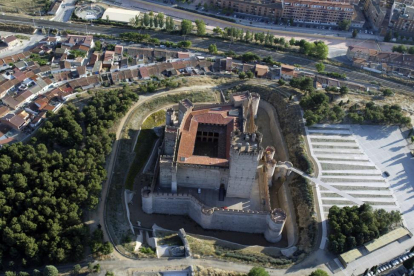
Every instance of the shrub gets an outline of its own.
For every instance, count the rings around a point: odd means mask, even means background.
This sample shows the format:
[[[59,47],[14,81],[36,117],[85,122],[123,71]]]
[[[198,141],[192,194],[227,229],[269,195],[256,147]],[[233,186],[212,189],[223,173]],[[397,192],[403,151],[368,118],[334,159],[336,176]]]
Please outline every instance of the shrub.
[[[58,276],[59,273],[57,268],[55,266],[51,265],[47,265],[43,271],[43,275],[46,276]]]

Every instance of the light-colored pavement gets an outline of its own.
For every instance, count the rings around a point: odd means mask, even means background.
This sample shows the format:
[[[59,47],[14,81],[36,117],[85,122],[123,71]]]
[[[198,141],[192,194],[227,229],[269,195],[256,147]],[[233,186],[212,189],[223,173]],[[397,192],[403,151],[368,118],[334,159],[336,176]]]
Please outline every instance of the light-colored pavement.
[[[18,35],[18,34],[30,37],[30,40],[21,40],[21,43],[17,46],[8,51],[1,53],[0,54],[0,58],[4,58],[4,57],[17,54],[26,51],[31,48],[39,41],[45,37],[43,35],[35,34],[33,35],[16,33],[12,32],[8,32],[0,31],[0,36]]]
[[[344,192],[372,205],[375,209],[379,207],[389,211],[398,209],[402,212],[405,225],[410,231],[414,231],[414,198],[413,194],[414,172],[414,160],[411,156],[403,135],[398,127],[348,125],[313,125],[312,134],[307,137],[313,154],[320,167],[323,162],[332,165],[331,169],[322,169],[320,179],[340,189]],[[407,238],[388,245],[349,264],[347,268],[340,271],[337,275],[357,275],[363,272],[367,268],[386,262],[410,249],[414,244],[414,240]],[[349,202],[345,202],[326,189],[319,188],[320,200],[324,210],[323,214],[326,218],[327,211],[333,204],[342,207],[353,204]],[[350,141],[352,139],[359,146],[358,152],[352,153],[345,149],[340,152],[332,150],[332,143],[345,144],[344,140]],[[320,160],[321,156],[330,156],[338,158],[353,156],[357,158],[355,162],[339,161]],[[328,141],[325,149],[317,148],[326,151],[322,154],[315,153],[314,141]],[[360,169],[367,162],[359,162],[362,155],[367,158],[373,169]],[[390,177],[386,179],[381,174],[385,171],[389,171]],[[347,169],[352,163],[355,167]]]
[[[361,147],[364,151],[382,172],[387,171],[390,175],[387,179],[394,194],[398,202],[405,221],[405,225],[410,231],[414,233],[414,159],[411,155],[406,141],[400,129],[395,126],[385,127],[387,126],[364,126],[356,125],[351,128]]]
[[[52,20],[54,21],[65,22],[69,21],[73,12],[75,9],[75,5],[77,1],[78,0],[64,0],[59,11]]]

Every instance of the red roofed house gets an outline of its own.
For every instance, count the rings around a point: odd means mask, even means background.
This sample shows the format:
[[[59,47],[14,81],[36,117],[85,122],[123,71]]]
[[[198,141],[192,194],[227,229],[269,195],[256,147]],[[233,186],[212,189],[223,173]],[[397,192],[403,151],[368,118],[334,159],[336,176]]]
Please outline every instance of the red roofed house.
[[[121,55],[122,57],[123,51],[123,46],[121,45],[116,45],[114,50],[116,55]]]

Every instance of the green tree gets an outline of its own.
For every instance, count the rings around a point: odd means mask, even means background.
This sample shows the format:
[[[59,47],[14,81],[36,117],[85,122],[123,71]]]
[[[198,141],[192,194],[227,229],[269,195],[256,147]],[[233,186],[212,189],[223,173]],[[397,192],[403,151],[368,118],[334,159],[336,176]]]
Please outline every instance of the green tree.
[[[76,264],[73,268],[73,274],[75,275],[79,275],[79,274],[81,270],[81,266],[78,264]]]
[[[223,31],[220,27],[216,27],[213,29],[213,33],[217,35],[222,35],[223,33]]]
[[[245,79],[247,77],[245,72],[240,72],[239,75],[240,80],[241,79]]]
[[[348,94],[349,90],[349,88],[345,86],[342,86],[340,89],[340,94],[343,96],[347,94]]]
[[[191,21],[186,19],[183,19],[181,22],[181,34],[184,35],[190,34],[192,32],[193,26]]]
[[[57,268],[55,266],[51,265],[47,265],[44,269],[43,271],[43,275],[46,276],[58,276],[59,272]]]
[[[103,255],[107,255],[112,253],[114,249],[111,243],[110,242],[106,242],[102,245],[101,252]]]
[[[248,273],[247,275],[250,276],[269,276],[269,273],[262,267],[253,267]]]
[[[115,276],[115,274],[111,271],[106,271],[105,276]]]
[[[145,12],[143,19],[143,24],[146,28],[147,27],[150,25],[150,17],[147,12],[146,14]]]
[[[339,22],[338,21],[338,25],[341,30],[343,30],[348,31],[350,27],[351,23],[351,20],[343,20]]]
[[[384,37],[384,41],[387,42],[391,41],[392,37],[392,33],[391,32],[387,32],[385,36]]]
[[[318,269],[314,271],[309,275],[312,276],[329,276],[329,274],[325,271],[321,269]]]
[[[249,79],[254,78],[254,73],[251,71],[247,71],[246,75]]]
[[[355,28],[352,32],[352,37],[355,38],[357,37],[358,33],[358,32]]]
[[[394,95],[393,94],[392,90],[391,90],[387,88],[388,89],[384,89],[382,92],[384,97],[390,96]]]
[[[248,52],[244,53],[241,57],[242,61],[245,62],[260,61],[260,57],[257,55],[251,52]]]
[[[192,43],[192,42],[188,40],[183,40],[185,41],[181,41],[177,43],[177,46],[183,48],[187,48],[191,47]]]
[[[195,22],[197,30],[197,35],[200,36],[204,36],[206,33],[206,25],[204,21],[202,20],[197,19],[196,21],[195,19]]]
[[[323,72],[325,70],[325,66],[321,61],[320,63],[316,63],[315,66],[318,72]]]
[[[218,50],[216,44],[210,44],[208,48],[209,52],[209,53],[213,54],[217,54]]]
[[[164,28],[164,14],[160,12],[157,14],[157,16],[159,27],[160,29]]]
[[[95,48],[94,46],[95,50],[96,51],[101,51],[102,49],[102,45],[101,41],[97,40],[95,42]]]
[[[281,78],[278,80],[278,84],[282,86],[285,85],[286,82]]]

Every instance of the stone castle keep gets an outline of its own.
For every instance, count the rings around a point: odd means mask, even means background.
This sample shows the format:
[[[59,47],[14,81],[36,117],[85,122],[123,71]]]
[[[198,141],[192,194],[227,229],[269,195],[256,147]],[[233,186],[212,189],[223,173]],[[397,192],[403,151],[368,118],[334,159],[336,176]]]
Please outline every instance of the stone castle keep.
[[[273,159],[275,151],[274,147],[267,147],[265,151],[262,146],[262,134],[258,132],[255,124],[260,98],[256,93],[243,92],[230,95],[230,102],[195,106],[187,99],[178,103],[178,110],[168,109],[166,113],[166,123],[164,137],[156,170],[157,176],[151,186],[142,189],[142,207],[145,212],[189,216],[205,229],[212,229],[254,233],[263,233],[268,242],[279,242],[286,218],[286,213],[281,209],[272,209],[270,205],[269,190],[277,162]]]

